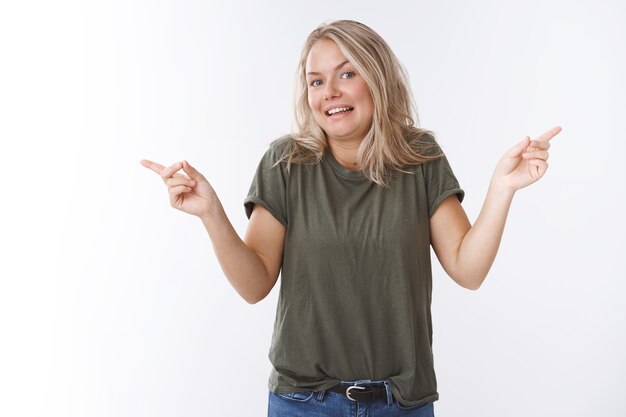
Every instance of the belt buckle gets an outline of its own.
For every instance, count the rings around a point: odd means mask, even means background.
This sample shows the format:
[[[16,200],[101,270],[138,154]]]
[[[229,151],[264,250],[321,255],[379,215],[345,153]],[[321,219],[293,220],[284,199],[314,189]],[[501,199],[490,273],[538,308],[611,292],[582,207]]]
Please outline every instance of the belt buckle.
[[[353,389],[365,390],[366,388],[367,387],[352,385],[354,386],[349,386],[346,390],[346,395],[349,400],[354,401],[356,402],[357,400],[351,397],[350,392]]]

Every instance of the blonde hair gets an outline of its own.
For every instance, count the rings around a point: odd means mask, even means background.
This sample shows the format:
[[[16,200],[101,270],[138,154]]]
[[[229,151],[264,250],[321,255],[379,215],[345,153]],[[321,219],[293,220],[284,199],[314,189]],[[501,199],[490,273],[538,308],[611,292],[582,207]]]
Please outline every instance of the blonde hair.
[[[416,127],[417,115],[406,72],[386,42],[372,29],[361,23],[349,20],[340,20],[320,25],[309,35],[303,47],[296,75],[294,94],[294,112],[296,132],[291,135],[291,140],[278,162],[286,161],[288,170],[291,163],[319,163],[328,145],[326,134],[314,119],[308,100],[308,84],[306,79],[305,68],[308,55],[313,45],[321,39],[325,38],[334,41],[345,56],[364,78],[368,86],[374,105],[373,118],[371,128],[362,141],[357,152],[357,161],[364,175],[373,182],[386,188],[391,175],[394,171],[405,172],[406,167],[438,158],[442,155],[434,140],[422,140],[427,136],[434,137],[433,132]],[[435,153],[423,154],[433,147],[438,151]]]

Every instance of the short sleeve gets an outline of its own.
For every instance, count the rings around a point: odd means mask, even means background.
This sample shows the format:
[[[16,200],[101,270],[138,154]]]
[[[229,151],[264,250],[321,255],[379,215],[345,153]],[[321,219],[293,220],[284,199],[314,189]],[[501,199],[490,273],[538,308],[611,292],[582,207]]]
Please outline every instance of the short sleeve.
[[[244,200],[244,205],[246,216],[250,218],[255,204],[261,205],[266,209],[281,223],[286,226],[288,221],[287,215],[286,198],[286,173],[283,163],[275,165],[280,156],[279,145],[279,140],[272,142],[269,148],[263,156],[258,166],[247,196]]]
[[[451,167],[447,158],[441,149],[435,141],[431,139],[436,146],[437,150],[443,154],[439,159],[426,162],[422,165],[427,193],[428,205],[428,214],[430,219],[441,202],[451,195],[456,195],[460,202],[462,202],[465,194],[463,189],[461,189],[458,181]]]

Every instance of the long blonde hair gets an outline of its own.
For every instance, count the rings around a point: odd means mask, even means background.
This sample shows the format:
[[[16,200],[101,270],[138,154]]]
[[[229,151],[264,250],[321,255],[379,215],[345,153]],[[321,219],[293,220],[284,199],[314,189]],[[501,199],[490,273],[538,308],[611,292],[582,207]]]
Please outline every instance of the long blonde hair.
[[[427,136],[434,137],[431,131],[417,127],[417,114],[409,86],[407,73],[382,37],[366,25],[352,20],[340,20],[320,25],[309,35],[303,47],[297,71],[294,92],[294,104],[296,132],[291,135],[292,139],[278,162],[286,161],[288,170],[291,163],[319,163],[328,145],[326,134],[314,119],[308,100],[308,84],[306,79],[305,68],[308,55],[313,45],[323,37],[335,42],[345,56],[365,79],[374,103],[373,118],[371,128],[362,141],[357,152],[357,162],[366,177],[382,187],[387,187],[391,174],[395,171],[405,172],[406,167],[439,158],[442,154],[432,140],[422,140]],[[431,152],[425,153],[433,147],[438,151],[434,154]]]

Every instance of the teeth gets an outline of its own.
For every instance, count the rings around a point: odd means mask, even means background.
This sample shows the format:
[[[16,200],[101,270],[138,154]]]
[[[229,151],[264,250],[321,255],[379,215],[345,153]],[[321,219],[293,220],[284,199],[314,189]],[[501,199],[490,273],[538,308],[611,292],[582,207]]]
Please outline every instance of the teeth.
[[[335,108],[328,111],[327,112],[328,115],[332,115],[339,112],[351,110],[350,109],[349,107],[344,107],[346,108]]]

